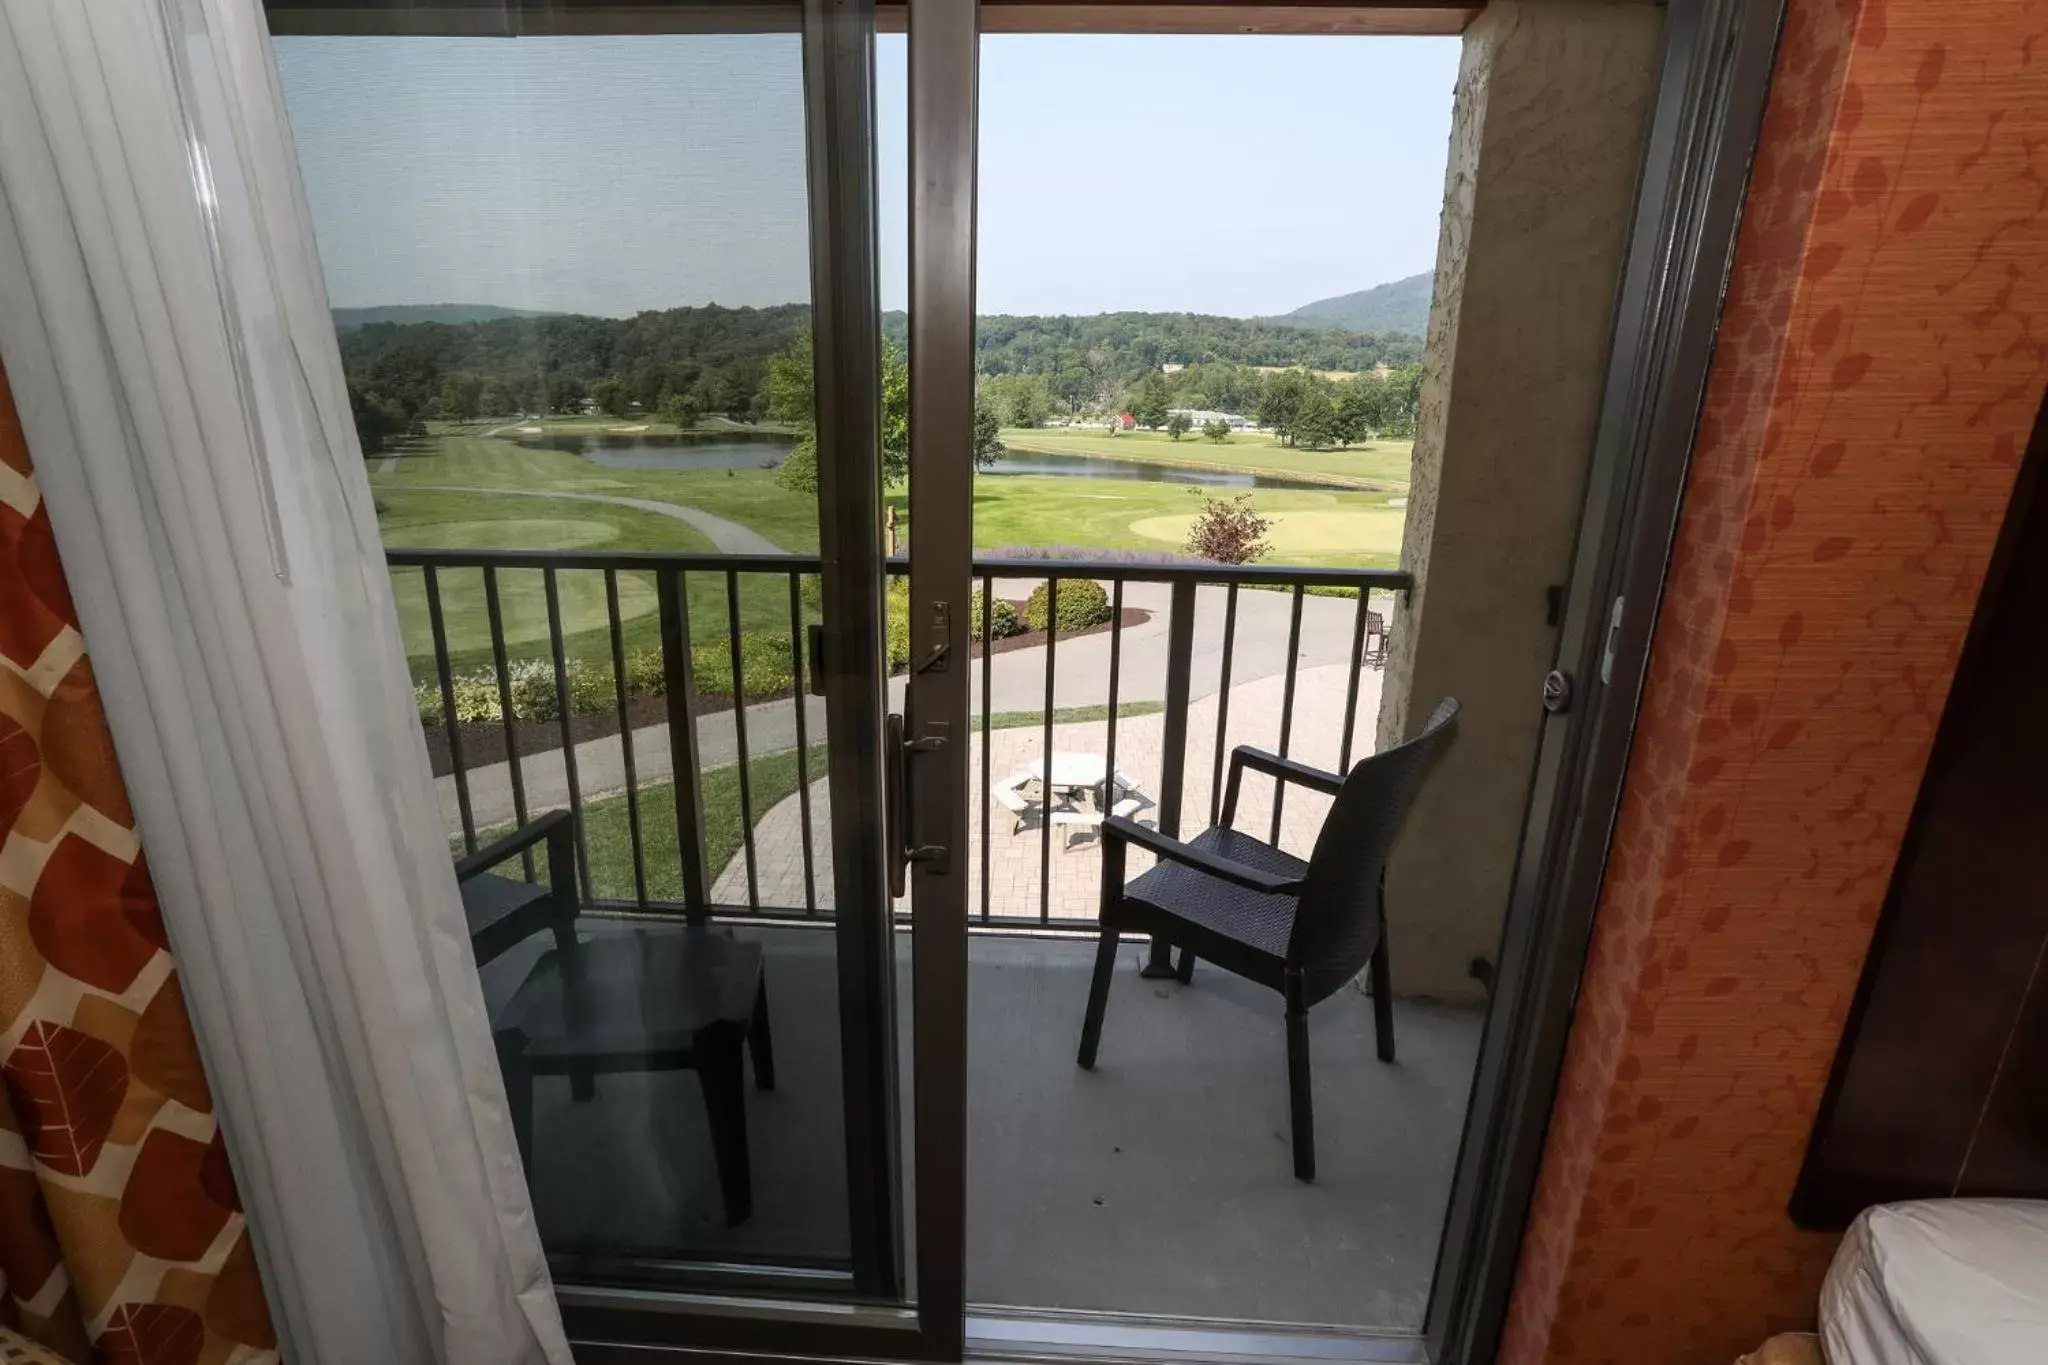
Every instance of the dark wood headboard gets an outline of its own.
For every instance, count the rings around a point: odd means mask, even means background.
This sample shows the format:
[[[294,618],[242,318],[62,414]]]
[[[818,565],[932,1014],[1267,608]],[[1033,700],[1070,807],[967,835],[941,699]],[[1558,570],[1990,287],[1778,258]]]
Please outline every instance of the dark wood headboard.
[[[1812,1228],[1841,1227],[1869,1204],[1912,1198],[1982,1195],[2048,1197],[2048,492],[2048,406],[2035,431],[1949,698],[1791,1207],[1795,1221]]]

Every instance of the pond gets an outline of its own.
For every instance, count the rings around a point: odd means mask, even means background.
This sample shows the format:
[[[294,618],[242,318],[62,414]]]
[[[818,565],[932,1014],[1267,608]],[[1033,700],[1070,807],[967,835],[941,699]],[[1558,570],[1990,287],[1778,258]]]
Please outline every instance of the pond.
[[[599,464],[616,469],[699,471],[771,468],[779,465],[795,445],[787,436],[766,433],[722,432],[692,435],[590,434],[525,437],[520,445],[575,454]]]
[[[978,472],[983,476],[1075,477],[1237,488],[1327,490],[1333,485],[1279,476],[1238,472],[1210,468],[1180,466],[1086,455],[1042,452],[1006,452],[990,467]]]
[[[588,434],[522,437],[520,445],[567,452],[615,469],[697,471],[772,468],[778,466],[794,446],[787,436],[768,433],[722,432],[690,435]],[[985,477],[1021,476],[1106,479],[1233,488],[1327,490],[1331,485],[1308,480],[1086,455],[1038,452],[1008,452],[979,474]]]

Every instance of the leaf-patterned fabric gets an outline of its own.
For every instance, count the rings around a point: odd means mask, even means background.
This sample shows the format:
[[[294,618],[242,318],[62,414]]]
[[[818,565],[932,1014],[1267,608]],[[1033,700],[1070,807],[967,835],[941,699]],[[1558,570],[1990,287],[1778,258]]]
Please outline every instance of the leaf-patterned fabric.
[[[81,1365],[231,1365],[276,1360],[276,1345],[248,1235],[145,862],[4,373],[0,371],[0,1324]]]

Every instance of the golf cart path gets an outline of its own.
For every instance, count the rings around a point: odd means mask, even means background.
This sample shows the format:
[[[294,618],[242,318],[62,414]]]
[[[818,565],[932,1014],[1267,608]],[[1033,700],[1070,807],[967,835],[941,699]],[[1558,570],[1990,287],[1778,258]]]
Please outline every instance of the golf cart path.
[[[751,528],[693,507],[650,499],[583,492],[475,486],[406,485],[407,491],[448,492],[501,496],[522,496],[555,500],[571,500],[608,504],[670,517],[685,522],[711,539],[720,553],[753,555],[784,553],[783,547]]]

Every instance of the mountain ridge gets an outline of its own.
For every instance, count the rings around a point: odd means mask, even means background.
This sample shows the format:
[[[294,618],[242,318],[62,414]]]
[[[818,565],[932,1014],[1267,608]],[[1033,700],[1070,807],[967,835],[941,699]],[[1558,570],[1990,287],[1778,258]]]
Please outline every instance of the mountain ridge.
[[[1417,338],[1425,336],[1433,288],[1433,272],[1423,272],[1361,290],[1316,300],[1267,321],[1288,325],[1383,334],[1397,334]]]

